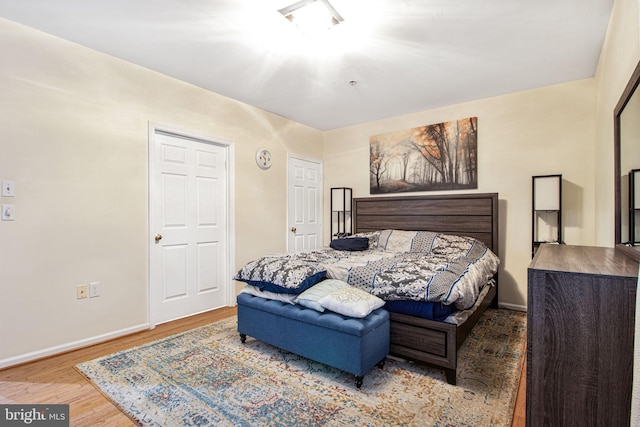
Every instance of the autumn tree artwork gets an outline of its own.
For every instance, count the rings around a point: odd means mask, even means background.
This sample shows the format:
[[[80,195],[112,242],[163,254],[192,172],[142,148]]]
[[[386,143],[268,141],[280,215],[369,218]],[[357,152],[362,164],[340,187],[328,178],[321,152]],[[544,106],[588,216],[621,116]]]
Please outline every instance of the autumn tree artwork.
[[[405,192],[467,189],[477,189],[477,116],[459,120],[417,127],[411,129],[370,136],[370,194]]]

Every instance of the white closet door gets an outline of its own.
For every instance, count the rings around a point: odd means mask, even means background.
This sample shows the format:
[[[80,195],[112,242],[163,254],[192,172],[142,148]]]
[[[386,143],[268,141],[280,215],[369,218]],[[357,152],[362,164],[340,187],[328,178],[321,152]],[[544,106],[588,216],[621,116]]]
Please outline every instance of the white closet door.
[[[153,141],[150,214],[151,231],[150,272],[151,317],[154,324],[168,321],[225,306],[227,289],[230,284],[228,268],[227,214],[228,208],[227,179],[227,147],[189,138],[156,132]]]

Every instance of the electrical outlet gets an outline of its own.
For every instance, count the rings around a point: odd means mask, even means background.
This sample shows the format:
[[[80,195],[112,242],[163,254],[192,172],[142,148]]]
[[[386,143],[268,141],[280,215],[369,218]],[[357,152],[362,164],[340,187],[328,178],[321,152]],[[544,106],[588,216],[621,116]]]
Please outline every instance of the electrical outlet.
[[[88,286],[87,284],[77,285],[77,299],[84,299],[88,297]]]
[[[100,295],[100,282],[93,282],[89,283],[89,298],[99,297]]]

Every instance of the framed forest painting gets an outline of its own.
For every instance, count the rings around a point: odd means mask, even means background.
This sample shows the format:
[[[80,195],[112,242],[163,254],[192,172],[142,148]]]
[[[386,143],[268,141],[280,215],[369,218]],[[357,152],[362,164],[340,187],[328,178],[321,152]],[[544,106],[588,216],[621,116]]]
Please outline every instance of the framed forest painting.
[[[453,121],[417,127],[411,129],[370,136],[370,194],[423,191],[470,189],[477,189],[477,116]]]

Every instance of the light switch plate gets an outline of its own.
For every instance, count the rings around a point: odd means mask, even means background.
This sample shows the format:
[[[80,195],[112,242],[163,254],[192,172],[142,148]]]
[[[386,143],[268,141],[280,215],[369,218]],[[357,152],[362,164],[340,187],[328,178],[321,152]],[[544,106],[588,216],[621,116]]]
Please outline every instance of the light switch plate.
[[[99,297],[101,292],[100,286],[100,282],[90,282],[89,285],[89,298]]]
[[[4,197],[14,197],[15,195],[15,181],[3,180],[2,183],[2,190],[1,195]]]
[[[12,204],[5,204],[1,205],[1,219],[4,221],[13,221],[15,218],[15,206]]]

